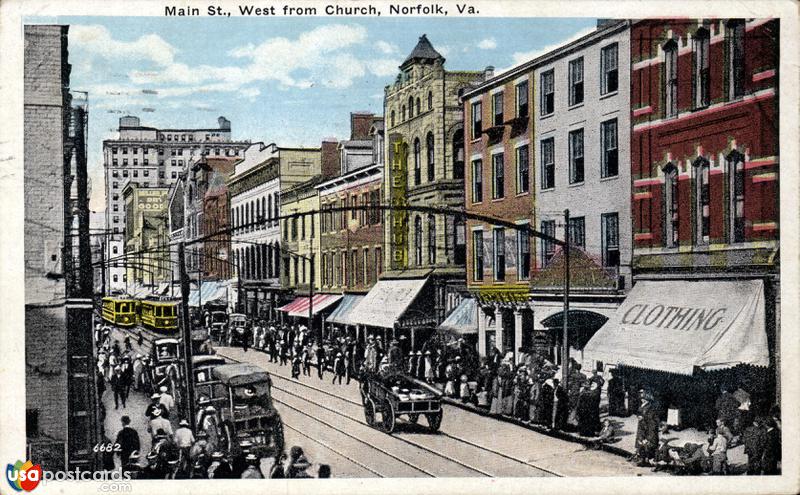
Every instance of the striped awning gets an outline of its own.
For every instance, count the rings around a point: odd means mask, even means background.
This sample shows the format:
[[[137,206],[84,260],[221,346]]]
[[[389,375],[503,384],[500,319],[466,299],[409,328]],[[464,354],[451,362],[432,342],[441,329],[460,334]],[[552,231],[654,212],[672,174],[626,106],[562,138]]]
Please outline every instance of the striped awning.
[[[218,300],[227,300],[227,287],[222,282],[214,281],[203,281],[200,290],[192,289],[190,293],[188,302],[190,307],[195,307],[209,303]]]
[[[311,309],[314,315],[336,303],[343,297],[338,294],[315,294],[310,300],[308,296],[300,296],[296,298],[288,304],[279,308],[278,311],[286,312],[288,316],[301,317],[308,317],[310,301],[314,304]]]
[[[326,318],[326,322],[335,324],[346,325],[350,324],[349,316],[355,307],[366,297],[363,295],[345,294],[336,309]]]
[[[459,334],[474,334],[478,332],[477,321],[477,307],[476,300],[472,298],[465,298],[459,304],[453,312],[439,325],[439,329],[453,332]]]

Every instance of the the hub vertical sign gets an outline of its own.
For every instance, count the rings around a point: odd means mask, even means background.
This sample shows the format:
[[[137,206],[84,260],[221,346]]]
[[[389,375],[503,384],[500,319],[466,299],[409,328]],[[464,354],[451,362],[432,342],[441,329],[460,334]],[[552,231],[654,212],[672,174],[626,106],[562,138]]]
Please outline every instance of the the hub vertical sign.
[[[390,174],[390,201],[393,208],[390,213],[391,243],[391,266],[393,270],[401,270],[406,268],[408,263],[408,211],[401,209],[394,209],[394,207],[405,207],[407,203],[407,168],[408,146],[399,135],[390,137],[391,146],[389,148]]]

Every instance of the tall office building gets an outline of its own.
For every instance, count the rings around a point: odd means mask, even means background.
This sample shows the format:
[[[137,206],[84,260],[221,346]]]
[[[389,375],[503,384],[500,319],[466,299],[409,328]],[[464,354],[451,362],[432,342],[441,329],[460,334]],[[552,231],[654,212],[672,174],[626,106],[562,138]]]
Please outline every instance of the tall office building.
[[[125,224],[125,211],[122,191],[128,184],[133,183],[140,188],[157,187],[171,188],[178,180],[192,156],[227,157],[242,157],[248,142],[231,140],[231,122],[224,117],[218,117],[218,128],[172,129],[160,129],[140,125],[140,118],[133,116],[120,117],[118,138],[103,141],[103,150],[105,174],[106,212],[106,228],[108,232],[105,254],[110,266],[107,272],[107,286],[112,290],[125,290],[124,228]]]

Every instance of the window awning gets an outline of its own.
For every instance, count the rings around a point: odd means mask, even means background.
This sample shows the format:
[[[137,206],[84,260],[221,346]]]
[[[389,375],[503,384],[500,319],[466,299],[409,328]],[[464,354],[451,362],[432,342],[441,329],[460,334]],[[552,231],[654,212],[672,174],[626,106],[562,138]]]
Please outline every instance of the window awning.
[[[445,320],[439,325],[439,329],[452,332],[463,335],[468,334],[474,334],[478,332],[477,323],[477,304],[475,299],[471,298],[465,298],[459,304]]]
[[[427,282],[427,278],[422,279],[379,280],[353,311],[349,319],[351,324],[358,324],[383,328],[392,328],[404,315],[420,293]]]
[[[309,313],[309,296],[300,296],[295,298],[292,302],[277,309],[279,311],[286,312],[288,316],[299,317],[308,317]],[[327,308],[341,299],[343,296],[336,294],[315,294],[311,300],[313,304],[312,312],[315,315]]]
[[[352,312],[359,304],[363,300],[365,296],[363,295],[345,294],[342,298],[336,309],[326,318],[326,322],[343,325],[347,325],[354,324],[349,321],[349,317]]]
[[[765,323],[764,293],[763,282],[759,280],[738,281],[642,281],[637,283],[613,316],[592,338],[584,349],[584,358],[607,363],[691,375],[696,368],[715,370],[728,368],[743,364],[767,366],[769,361]]]
[[[188,302],[189,307],[197,307],[201,304],[204,305],[211,302],[220,300],[227,301],[227,288],[222,282],[214,281],[203,281],[199,290],[194,289],[190,291]]]

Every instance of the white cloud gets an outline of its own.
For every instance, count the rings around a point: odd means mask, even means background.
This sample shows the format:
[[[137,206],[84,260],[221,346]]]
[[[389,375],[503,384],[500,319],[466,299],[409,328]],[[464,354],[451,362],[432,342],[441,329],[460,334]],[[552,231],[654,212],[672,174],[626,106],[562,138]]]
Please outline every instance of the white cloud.
[[[85,50],[90,53],[112,59],[121,58],[135,60],[147,60],[162,66],[166,66],[173,62],[177,49],[155,34],[147,34],[133,41],[121,41],[113,39],[107,28],[100,25],[71,25],[69,36],[70,48],[74,47]]]
[[[497,47],[497,43],[495,39],[493,38],[488,38],[480,41],[477,46],[481,49],[486,50],[491,50],[496,48]]]
[[[395,54],[399,54],[399,48],[394,44],[382,40],[375,43],[376,48],[383,53],[388,55]]]
[[[388,59],[378,59],[376,60],[368,61],[366,64],[369,71],[373,74],[380,77],[387,77],[392,76],[398,73],[401,61]]]
[[[523,52],[516,52],[512,54],[513,66],[496,71],[497,74],[508,71],[514,67],[550,52],[574,41],[596,30],[596,27],[587,27],[560,41],[545,46],[539,49]]]

